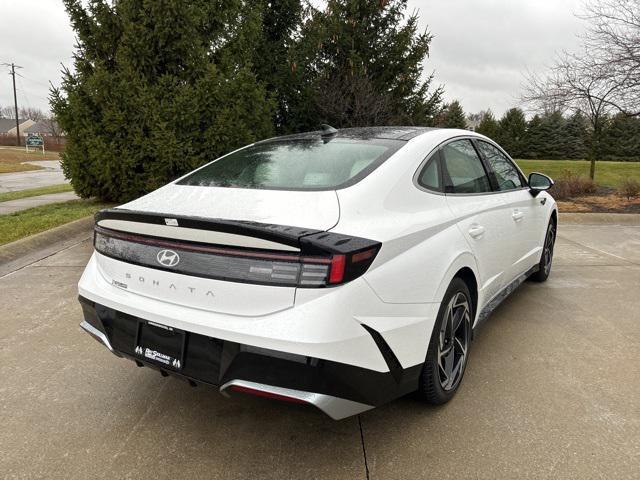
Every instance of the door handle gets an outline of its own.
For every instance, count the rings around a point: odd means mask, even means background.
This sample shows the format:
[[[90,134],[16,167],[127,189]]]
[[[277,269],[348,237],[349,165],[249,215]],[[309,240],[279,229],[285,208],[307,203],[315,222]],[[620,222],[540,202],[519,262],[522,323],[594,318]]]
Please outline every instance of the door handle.
[[[468,231],[469,235],[473,238],[478,238],[482,237],[485,231],[484,227],[483,227],[479,225],[472,225]]]
[[[524,217],[524,212],[517,210],[513,212],[512,215],[513,220],[517,222],[518,221],[522,220]]]

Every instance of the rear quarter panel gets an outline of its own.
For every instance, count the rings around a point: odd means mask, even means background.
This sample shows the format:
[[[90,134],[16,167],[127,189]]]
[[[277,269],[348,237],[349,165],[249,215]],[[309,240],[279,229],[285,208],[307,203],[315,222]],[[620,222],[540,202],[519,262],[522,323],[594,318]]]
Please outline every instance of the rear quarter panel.
[[[445,196],[420,189],[413,183],[413,177],[422,162],[443,139],[451,134],[434,132],[411,141],[371,175],[352,187],[337,191],[341,207],[341,219],[333,231],[361,236],[382,242],[381,250],[364,277],[383,302],[390,303],[435,303],[440,302],[452,278],[460,268],[469,267],[477,274],[476,263],[467,243],[456,225],[456,220],[446,202]]]

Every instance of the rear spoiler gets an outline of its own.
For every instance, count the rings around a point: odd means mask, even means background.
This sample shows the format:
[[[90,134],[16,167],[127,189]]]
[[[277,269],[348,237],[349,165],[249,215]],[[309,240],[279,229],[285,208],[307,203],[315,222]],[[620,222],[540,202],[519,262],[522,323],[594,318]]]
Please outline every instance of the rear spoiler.
[[[381,243],[372,240],[326,231],[289,226],[239,220],[215,219],[201,217],[173,215],[116,208],[101,210],[95,214],[95,222],[97,226],[102,220],[119,220],[167,226],[176,226],[193,229],[220,232],[254,237],[299,248],[304,254],[311,255],[334,254],[350,254],[373,248],[379,249]]]

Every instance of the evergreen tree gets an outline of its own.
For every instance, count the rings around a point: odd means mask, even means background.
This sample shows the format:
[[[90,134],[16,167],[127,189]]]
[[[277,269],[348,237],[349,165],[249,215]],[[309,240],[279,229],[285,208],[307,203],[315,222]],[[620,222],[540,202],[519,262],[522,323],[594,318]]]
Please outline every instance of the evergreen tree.
[[[419,33],[417,14],[404,18],[408,0],[388,0],[377,2],[362,0],[329,0],[324,9],[311,11],[301,31],[301,38],[292,55],[292,65],[302,82],[298,90],[298,97],[290,102],[293,107],[291,122],[298,128],[315,127],[323,121],[337,127],[367,125],[396,124],[431,125],[440,109],[442,92],[440,88],[431,91],[432,76],[423,77],[424,61],[428,55],[432,37],[427,31]]]
[[[260,37],[254,49],[253,63],[256,76],[265,86],[268,92],[276,102],[275,119],[275,126],[278,132],[287,133],[296,129],[291,120],[291,114],[292,106],[296,104],[302,87],[302,78],[297,74],[295,66],[291,62],[291,53],[296,41],[297,32],[301,27],[304,14],[304,9],[300,0],[259,0],[258,5],[261,21],[261,28]]]
[[[558,111],[546,114],[541,119],[541,130],[543,137],[543,141],[538,149],[539,158],[550,159],[555,159],[566,158],[565,139],[565,121],[561,112]]]
[[[499,123],[499,132],[498,143],[514,158],[521,158],[525,152],[525,140],[527,123],[523,111],[518,108],[512,108],[505,113]]]
[[[499,124],[490,109],[483,113],[479,126],[477,127],[476,132],[486,136],[494,140],[497,140],[499,136]]]
[[[466,129],[467,125],[466,116],[462,107],[458,100],[454,100],[454,101],[447,105],[443,113],[443,121],[441,126],[447,128],[451,128]]]
[[[536,115],[528,122],[523,150],[523,158],[534,159],[544,158],[545,144],[546,141],[542,118],[538,115]]]
[[[83,0],[63,0],[78,40],[72,70],[64,69],[62,88],[52,90],[51,105],[61,127],[67,134],[67,147],[62,156],[63,171],[81,197],[95,196],[109,201],[126,201],[161,186],[170,180],[237,147],[272,133],[272,104],[251,70],[251,49],[260,31],[259,18],[249,4],[239,0],[224,2],[167,0],[157,1],[120,0],[112,3],[105,0],[92,0],[85,8]]]
[[[589,129],[587,120],[582,113],[578,111],[568,118],[565,125],[565,139],[564,158],[577,159],[584,159],[588,157],[589,143]]]
[[[612,117],[604,129],[603,136],[602,153],[603,159],[626,160],[636,160],[640,158],[640,119],[635,118],[619,113]]]

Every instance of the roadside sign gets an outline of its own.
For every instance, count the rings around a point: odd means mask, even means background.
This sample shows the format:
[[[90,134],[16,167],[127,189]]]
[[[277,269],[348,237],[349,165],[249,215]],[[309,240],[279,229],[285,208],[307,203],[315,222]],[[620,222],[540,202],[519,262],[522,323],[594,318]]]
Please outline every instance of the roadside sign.
[[[28,134],[25,144],[26,151],[28,152],[30,148],[41,148],[44,156],[45,151],[44,142],[44,137],[40,135],[36,134]]]

